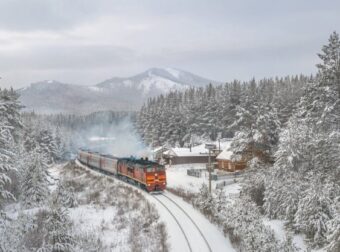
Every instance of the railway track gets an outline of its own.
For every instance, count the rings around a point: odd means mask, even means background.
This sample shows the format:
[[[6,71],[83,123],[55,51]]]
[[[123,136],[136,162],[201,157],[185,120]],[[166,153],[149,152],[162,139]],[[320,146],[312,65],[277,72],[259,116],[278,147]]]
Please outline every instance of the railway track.
[[[182,226],[179,221],[169,208],[160,200],[158,199],[159,198],[153,195],[154,199],[160,203],[170,214],[172,216],[179,227],[183,235],[184,236],[188,247],[191,252],[193,251],[188,238]]]
[[[174,219],[178,225],[185,238],[188,247],[190,251],[207,251],[212,252],[212,249],[202,231],[188,213],[175,201],[162,192],[158,194],[151,194],[153,198],[161,204],[170,214]],[[200,245],[204,245],[201,243],[195,238],[201,237],[207,250],[206,250]],[[196,235],[193,234],[195,231]]]

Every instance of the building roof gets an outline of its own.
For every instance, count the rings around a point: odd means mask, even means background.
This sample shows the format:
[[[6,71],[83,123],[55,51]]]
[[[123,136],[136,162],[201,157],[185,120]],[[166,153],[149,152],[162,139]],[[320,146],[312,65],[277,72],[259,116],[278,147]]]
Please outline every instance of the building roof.
[[[226,150],[224,150],[215,158],[218,160],[230,160],[233,153],[234,152],[229,151],[225,149]]]
[[[230,149],[231,141],[228,141],[224,142],[223,147],[223,151],[215,158],[218,160],[230,160],[233,153]]]
[[[191,150],[190,152],[190,148],[177,148],[179,147],[172,148],[165,152],[164,153],[164,154],[172,156],[179,156],[183,157],[194,156],[208,156],[209,154],[207,149],[205,149],[205,145],[204,144],[200,144],[202,145],[195,146],[191,148]]]
[[[164,151],[168,150],[168,148],[164,146],[160,146],[158,147],[157,147],[153,149],[152,150],[153,153],[162,152],[166,152]]]
[[[205,148],[205,144],[201,144],[191,148],[191,152],[189,148],[181,148],[177,147],[168,149],[168,150],[163,153],[164,155],[173,156],[183,157],[202,156],[208,156],[209,154],[208,150]],[[221,149],[225,150],[230,148],[231,140],[229,139],[224,139],[219,142],[221,143],[216,142],[212,143],[216,145],[216,148],[219,148],[219,144]],[[228,160],[231,156],[227,156],[229,157]],[[219,154],[221,155],[223,152]],[[231,152],[230,155],[232,154]]]

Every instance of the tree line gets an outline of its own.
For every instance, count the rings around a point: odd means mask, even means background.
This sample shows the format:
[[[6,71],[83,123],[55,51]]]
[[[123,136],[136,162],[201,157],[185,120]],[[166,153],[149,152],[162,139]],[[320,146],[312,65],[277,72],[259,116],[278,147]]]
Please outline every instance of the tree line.
[[[340,44],[339,35],[334,31],[318,55],[321,63],[317,65],[317,76],[298,76],[281,78],[254,80],[242,83],[237,81],[218,86],[209,85],[205,88],[192,88],[182,92],[174,92],[148,100],[139,113],[137,120],[137,127],[145,142],[153,146],[157,146],[166,144],[172,146],[183,146],[202,141],[210,141],[222,137],[232,137],[233,160],[242,160],[247,162],[247,175],[242,183],[241,198],[245,203],[251,200],[259,211],[270,218],[284,220],[288,230],[304,233],[311,247],[326,247],[327,251],[340,251],[340,245],[340,94]],[[210,197],[202,197],[209,201]]]

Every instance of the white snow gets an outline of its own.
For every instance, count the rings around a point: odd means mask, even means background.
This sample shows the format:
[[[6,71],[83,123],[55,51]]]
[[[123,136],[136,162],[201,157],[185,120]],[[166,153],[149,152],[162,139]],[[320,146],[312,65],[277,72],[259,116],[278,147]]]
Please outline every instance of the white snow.
[[[126,87],[132,87],[133,86],[133,82],[130,80],[124,80],[123,83]]]
[[[205,148],[205,143],[191,147],[191,148],[176,147],[172,148],[165,152],[163,153],[165,154],[179,156],[207,156],[208,154],[208,149]],[[220,148],[222,150],[227,150],[230,148],[231,140],[227,139],[229,140],[224,140],[220,141],[220,144],[218,141],[210,143],[210,144],[214,144],[216,145],[216,149]],[[232,154],[231,152],[230,156]]]
[[[81,228],[81,232],[88,232],[95,231],[100,233],[101,240],[105,245],[109,247],[113,244],[121,243],[123,239],[129,235],[122,233],[128,230],[124,229],[120,232],[116,232],[114,222],[115,224],[114,218],[117,212],[115,207],[100,208],[93,205],[82,205],[75,208],[69,209],[70,216],[73,221],[75,226]]]
[[[285,229],[284,222],[283,220],[278,220],[276,219],[272,220],[265,218],[264,217],[263,222],[264,224],[269,227],[274,231],[275,238],[278,240],[283,241],[287,239],[287,232],[290,232]],[[298,251],[309,251],[305,241],[305,238],[303,234],[292,234],[292,237],[294,245],[300,250]],[[317,250],[313,249],[309,250],[312,252],[321,252],[326,250],[321,249]]]
[[[165,78],[154,75],[150,73],[149,72],[149,76],[143,79],[138,85],[138,89],[143,91],[143,95],[147,95],[153,89],[162,90],[162,92],[167,93],[173,90],[177,90],[182,91],[188,88],[188,86],[173,81]]]
[[[200,144],[202,145],[195,146],[190,149],[191,148],[182,148],[178,147],[172,148],[166,152],[165,153],[165,154],[177,156],[208,156],[207,148],[206,150],[204,144]]]
[[[181,72],[173,68],[166,68],[164,69],[168,72],[174,77],[178,79],[180,78],[180,76]]]
[[[218,160],[230,160],[232,155],[233,155],[233,152],[228,150],[229,149],[225,149],[215,158]]]
[[[177,165],[167,166],[166,172],[167,176],[167,187],[172,188],[180,188],[190,192],[194,192],[194,193],[198,192],[201,187],[203,183],[208,184],[208,171],[202,171],[202,176],[198,178],[196,177],[186,175],[188,169],[205,169],[207,165],[203,164],[183,164],[181,165]],[[223,181],[230,182],[231,184],[224,187],[224,190],[227,196],[233,196],[238,194],[240,189],[239,183],[234,183],[234,177],[232,176],[226,179],[216,181],[212,181],[212,186],[213,190],[215,189],[217,184]]]
[[[87,88],[92,91],[99,92],[103,92],[104,90],[105,89],[95,86],[88,86]]]
[[[274,232],[275,238],[282,241],[286,239],[286,236],[284,228],[284,222],[280,220],[274,220],[264,219],[263,221],[265,225],[270,227]]]

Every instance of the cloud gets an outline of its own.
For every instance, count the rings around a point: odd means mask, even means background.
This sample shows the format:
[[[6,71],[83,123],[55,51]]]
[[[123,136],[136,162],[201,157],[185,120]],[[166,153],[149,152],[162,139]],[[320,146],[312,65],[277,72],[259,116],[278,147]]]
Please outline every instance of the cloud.
[[[133,51],[127,48],[105,45],[56,45],[54,46],[34,46],[27,49],[23,48],[12,53],[2,52],[0,50],[0,68],[4,70],[10,70],[14,68],[18,70],[24,69],[41,70],[47,70],[70,69],[77,70],[81,69],[85,70],[91,68],[99,68],[109,66],[114,66],[120,64],[126,64],[135,57]]]
[[[42,79],[56,79],[70,83],[91,84],[115,76],[130,76],[153,66],[170,66],[184,69],[210,78],[224,81],[235,78],[248,79],[249,75],[262,77],[288,73],[309,73],[315,71],[314,65],[317,58],[316,54],[327,40],[330,33],[337,28],[340,21],[339,11],[340,1],[331,0],[327,5],[320,1],[314,0],[306,2],[289,0],[282,2],[263,1],[177,0],[150,0],[146,1],[128,0],[24,0],[0,0],[0,53],[1,85],[9,85],[14,83],[17,88]]]

